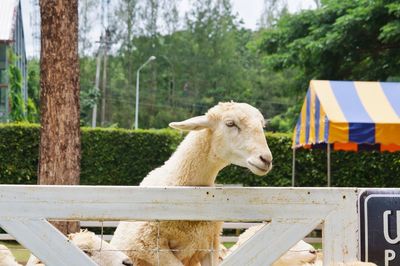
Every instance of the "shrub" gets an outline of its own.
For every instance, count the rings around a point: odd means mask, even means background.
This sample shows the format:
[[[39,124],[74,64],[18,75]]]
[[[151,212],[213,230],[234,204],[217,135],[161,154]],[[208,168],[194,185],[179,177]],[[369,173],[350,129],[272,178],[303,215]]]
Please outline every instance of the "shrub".
[[[122,129],[82,128],[82,143],[81,184],[90,185],[137,185],[149,171],[161,165],[172,153],[183,138],[182,134],[173,130],[143,130],[135,131]],[[377,187],[400,187],[400,153],[358,152],[332,152],[332,186]],[[0,124],[0,182],[4,184],[35,184],[37,180],[37,173],[39,138],[39,126],[35,124],[22,123],[18,124]],[[267,139],[274,158],[274,167],[269,175],[262,177],[256,176],[246,169],[235,166],[230,166],[224,169],[217,177],[217,182],[227,184],[242,184],[246,186],[290,186],[292,163],[291,134],[267,133]],[[296,155],[296,178],[298,186],[326,186],[326,152],[322,150],[297,150]]]

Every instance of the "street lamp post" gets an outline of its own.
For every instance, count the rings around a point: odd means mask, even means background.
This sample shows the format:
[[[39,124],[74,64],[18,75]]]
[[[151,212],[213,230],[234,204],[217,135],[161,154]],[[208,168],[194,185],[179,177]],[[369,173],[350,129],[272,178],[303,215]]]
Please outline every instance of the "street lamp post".
[[[154,56],[150,56],[148,60],[141,66],[139,68],[137,71],[136,86],[136,99],[135,116],[134,127],[136,131],[138,128],[138,122],[139,104],[139,80],[140,70],[146,65],[150,62],[156,59],[156,57]]]

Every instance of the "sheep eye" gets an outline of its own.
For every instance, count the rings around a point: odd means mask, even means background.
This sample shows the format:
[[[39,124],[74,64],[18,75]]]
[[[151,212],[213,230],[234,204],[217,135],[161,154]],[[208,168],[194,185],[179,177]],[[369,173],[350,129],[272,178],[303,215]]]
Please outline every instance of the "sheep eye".
[[[237,127],[234,121],[227,121],[226,124],[227,127]]]
[[[240,133],[240,127],[236,125],[234,121],[227,121],[226,124],[226,126],[232,128],[232,127],[236,127]]]
[[[89,256],[92,256],[92,253],[91,252],[87,250],[83,250],[84,253]]]

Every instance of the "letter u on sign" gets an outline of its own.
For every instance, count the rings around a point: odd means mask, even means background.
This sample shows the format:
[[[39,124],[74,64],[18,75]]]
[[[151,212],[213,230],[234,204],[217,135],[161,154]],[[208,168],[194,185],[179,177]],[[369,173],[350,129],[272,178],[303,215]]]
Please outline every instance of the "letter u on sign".
[[[390,237],[389,232],[389,215],[391,215],[393,211],[387,210],[383,213],[383,225],[384,237],[386,241],[390,244],[396,244],[400,242],[400,211],[396,211],[396,229],[397,235],[394,239]]]

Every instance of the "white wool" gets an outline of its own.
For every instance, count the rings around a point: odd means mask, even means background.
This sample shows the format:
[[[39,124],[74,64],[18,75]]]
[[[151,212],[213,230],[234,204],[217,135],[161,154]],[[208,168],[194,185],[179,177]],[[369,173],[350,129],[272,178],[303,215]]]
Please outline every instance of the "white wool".
[[[124,266],[133,265],[130,259],[121,251],[117,250],[111,245],[97,236],[93,233],[85,230],[74,234],[70,234],[69,237],[72,243],[82,250],[95,262],[100,266]],[[40,266],[44,265],[39,259],[32,255],[31,255],[26,266]]]
[[[313,246],[301,240],[294,246],[290,249],[283,255],[274,263],[273,262],[273,266],[301,266],[305,263],[309,263],[314,262],[317,256],[316,255],[316,251]]]
[[[377,266],[377,265],[373,263],[367,262],[353,261],[355,262],[348,262],[342,263],[344,262],[336,263],[331,263],[327,265],[331,266]],[[317,260],[313,263],[306,263],[301,266],[323,266],[323,254],[319,252],[317,255]]]
[[[272,266],[323,266],[323,261],[321,253],[317,253],[313,246],[301,240],[294,246],[277,260],[277,261],[272,264]],[[238,242],[229,249],[226,249],[224,246],[220,247],[220,262],[238,248],[246,241],[250,239],[256,232],[262,228],[266,224],[260,224],[249,228],[239,236]],[[354,262],[350,262],[331,264],[328,266],[377,266],[376,264],[368,262],[363,262],[358,261]]]
[[[340,263],[336,266],[378,266],[374,263],[366,262],[350,262],[346,263]]]
[[[271,265],[276,266],[303,266],[304,263],[311,263],[315,261],[317,257],[316,252],[313,246],[303,241],[300,241],[288,251],[279,258],[276,262]],[[259,225],[253,226],[249,228],[239,236],[237,243],[228,250],[224,255],[220,254],[223,258],[227,256],[242,245],[253,236],[256,232],[262,228],[266,224],[261,224]]]
[[[234,164],[246,167],[254,173],[260,175],[264,175],[271,169],[272,156],[267,144],[263,130],[264,118],[258,110],[247,104],[230,102],[232,103],[221,103],[209,110],[206,115],[192,118],[184,121],[169,124],[174,128],[191,131],[179,146],[174,154],[160,167],[152,171],[145,177],[140,186],[212,186],[219,171],[229,164]],[[202,251],[218,246],[222,223],[218,222],[172,221],[158,222],[121,222],[114,234],[111,244],[120,249],[127,250],[127,254],[137,263],[157,265],[158,261],[162,265],[175,265],[203,263],[212,261],[215,266],[218,262],[218,251],[213,252],[211,260],[208,252]],[[156,253],[158,247],[166,251]],[[174,252],[168,251],[174,248]]]
[[[10,250],[4,245],[0,244],[0,266],[21,266],[15,259],[15,258]]]
[[[349,262],[343,263],[329,264],[329,266],[378,266],[374,263],[367,262],[363,262],[357,261],[359,262]],[[301,265],[304,266],[323,266],[323,264],[322,260],[318,260],[314,263],[308,263]]]

